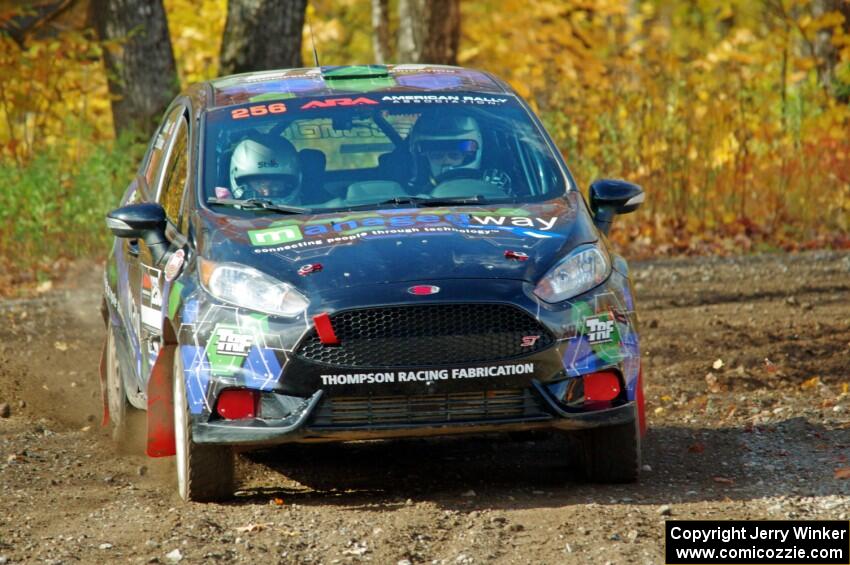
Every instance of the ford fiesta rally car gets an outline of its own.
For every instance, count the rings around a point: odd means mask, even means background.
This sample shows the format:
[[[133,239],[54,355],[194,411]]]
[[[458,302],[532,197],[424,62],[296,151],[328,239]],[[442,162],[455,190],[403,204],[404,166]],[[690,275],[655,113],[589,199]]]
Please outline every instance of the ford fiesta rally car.
[[[555,429],[569,431],[578,445],[578,464],[591,481],[632,481],[638,477],[644,414],[635,306],[626,261],[611,252],[605,237],[614,215],[634,210],[644,198],[640,187],[623,181],[601,180],[591,184],[589,209],[561,157],[528,105],[501,80],[483,72],[443,66],[400,65],[282,70],[226,77],[191,87],[172,102],[121,205],[106,218],[115,239],[105,272],[104,318],[108,328],[101,367],[105,415],[118,439],[125,433],[130,408],[147,410],[147,452],[151,457],[177,455],[178,490],[185,500],[212,500],[231,496],[234,486],[234,446]]]

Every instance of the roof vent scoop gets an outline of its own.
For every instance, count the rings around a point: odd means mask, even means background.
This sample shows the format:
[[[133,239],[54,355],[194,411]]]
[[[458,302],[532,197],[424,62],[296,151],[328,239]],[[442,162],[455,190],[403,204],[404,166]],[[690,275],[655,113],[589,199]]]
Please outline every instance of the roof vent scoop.
[[[327,66],[321,67],[321,75],[326,80],[374,79],[375,78],[387,78],[389,74],[387,66],[383,65],[353,65],[351,66]]]

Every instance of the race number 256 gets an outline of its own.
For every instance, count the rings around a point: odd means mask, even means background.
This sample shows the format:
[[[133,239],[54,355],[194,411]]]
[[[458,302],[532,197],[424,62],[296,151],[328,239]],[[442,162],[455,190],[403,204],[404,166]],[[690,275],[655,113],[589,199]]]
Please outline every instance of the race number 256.
[[[231,111],[231,116],[233,120],[251,117],[257,117],[272,114],[278,114],[286,112],[286,107],[284,103],[273,103],[267,105],[263,104],[242,108],[235,109]]]

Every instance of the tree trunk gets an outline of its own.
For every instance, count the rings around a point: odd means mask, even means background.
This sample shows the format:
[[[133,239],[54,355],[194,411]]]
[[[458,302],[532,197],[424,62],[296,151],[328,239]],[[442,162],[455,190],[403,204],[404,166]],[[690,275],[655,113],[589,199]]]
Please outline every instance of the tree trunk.
[[[841,62],[839,48],[833,44],[834,28],[827,27],[817,31],[813,44],[813,54],[816,60],[819,82],[826,91],[832,93],[834,85],[836,68]],[[814,0],[811,5],[812,17],[817,18],[829,13],[840,13],[845,18],[841,27],[844,34],[850,32],[850,3],[842,0]]]
[[[386,63],[391,57],[390,48],[389,11],[389,0],[371,0],[371,10],[373,34],[372,39],[375,63],[382,64]]]
[[[301,54],[302,36],[307,0],[229,0],[227,16],[220,54],[220,75],[271,69],[301,67],[303,63]]]
[[[96,29],[101,41],[111,42],[104,46],[103,57],[106,68],[113,115],[113,123],[116,135],[128,130],[135,130],[145,136],[152,131],[163,110],[178,92],[179,85],[165,11],[161,0],[92,0],[91,9]]]
[[[398,63],[412,63],[457,64],[457,58],[460,35],[460,0],[399,0]]]

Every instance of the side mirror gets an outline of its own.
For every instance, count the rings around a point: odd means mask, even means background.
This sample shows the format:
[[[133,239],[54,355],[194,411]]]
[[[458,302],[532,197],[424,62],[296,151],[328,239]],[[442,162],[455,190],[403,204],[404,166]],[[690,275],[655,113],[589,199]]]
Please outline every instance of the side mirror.
[[[166,225],[166,214],[162,206],[152,203],[139,203],[129,205],[113,210],[107,214],[106,221],[107,225],[115,236],[120,238],[139,239],[144,240],[150,250],[155,263],[159,263],[169,249],[169,243],[165,235]]]
[[[645,194],[641,186],[623,180],[609,179],[599,179],[590,184],[590,204],[596,227],[607,235],[614,216],[618,214],[625,214],[635,211],[644,200]]]

